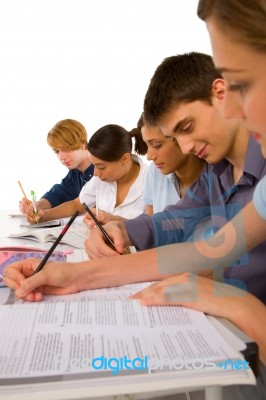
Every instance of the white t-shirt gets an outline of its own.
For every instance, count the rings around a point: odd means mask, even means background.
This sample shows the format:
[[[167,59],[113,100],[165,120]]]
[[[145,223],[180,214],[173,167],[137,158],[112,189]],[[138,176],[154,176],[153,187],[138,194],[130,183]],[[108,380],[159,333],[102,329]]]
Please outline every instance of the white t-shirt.
[[[254,204],[257,211],[260,215],[262,218],[266,220],[266,176],[264,176],[260,182],[257,185],[254,192],[253,199]]]
[[[118,215],[128,219],[134,218],[144,212],[145,206],[143,199],[143,188],[148,165],[143,162],[140,157],[132,154],[132,159],[140,165],[140,170],[137,178],[130,188],[122,204],[116,207],[115,207],[117,195],[117,182],[106,182],[102,181],[97,177],[92,177],[91,180],[86,183],[82,189],[79,196],[81,203],[86,203],[88,207],[94,207],[96,203],[96,192],[97,196],[98,208],[114,215]]]
[[[143,195],[143,199],[145,204],[153,206],[153,212],[156,213],[163,211],[164,208],[169,205],[176,204],[180,199],[178,192],[178,181],[176,175],[173,173],[166,175],[162,174],[158,168],[152,163],[149,167],[146,176]]]

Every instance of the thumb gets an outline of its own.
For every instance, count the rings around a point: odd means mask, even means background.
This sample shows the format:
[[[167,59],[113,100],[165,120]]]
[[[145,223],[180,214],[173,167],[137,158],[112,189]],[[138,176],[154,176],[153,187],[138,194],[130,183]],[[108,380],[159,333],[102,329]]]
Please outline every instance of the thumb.
[[[21,286],[19,288],[16,292],[16,295],[19,297],[25,297],[30,293],[34,291],[35,289],[40,287],[44,285],[45,280],[44,279],[44,275],[42,271],[41,271],[34,275],[21,282]]]

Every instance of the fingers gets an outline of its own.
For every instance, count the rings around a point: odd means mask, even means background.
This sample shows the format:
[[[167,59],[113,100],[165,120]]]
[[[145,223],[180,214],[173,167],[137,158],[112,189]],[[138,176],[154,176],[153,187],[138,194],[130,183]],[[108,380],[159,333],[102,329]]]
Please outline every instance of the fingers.
[[[23,214],[27,214],[31,205],[31,203],[28,199],[24,198],[21,198],[23,199],[19,201],[19,208],[20,210]]]
[[[27,214],[27,220],[30,224],[34,224],[45,221],[44,215],[45,217],[45,211],[43,210],[38,210],[38,213],[36,214],[35,215],[32,209],[30,209]]]
[[[88,255],[91,259],[94,258],[99,258],[117,256],[118,253],[106,244],[103,235],[99,230],[100,229],[94,229],[89,232],[89,237],[85,240],[84,245],[85,250]]]
[[[85,250],[90,258],[99,258],[117,256],[119,252],[121,254],[123,250],[124,246],[119,237],[115,237],[113,233],[116,229],[112,229],[111,224],[104,225],[104,227],[109,235],[113,241],[116,249],[116,251],[109,246],[106,242],[104,236],[97,226],[97,228],[90,231],[88,237],[84,243]]]
[[[141,305],[180,305],[185,303],[187,304],[197,300],[198,293],[197,288],[197,276],[188,273],[184,273],[161,281],[154,284],[130,297],[130,299],[138,299]]]
[[[45,274],[41,271],[35,275],[32,276],[27,279],[22,281],[20,286],[15,292],[16,296],[19,298],[26,298],[27,300],[27,297],[35,292],[35,296],[37,293],[39,297],[40,293],[42,296],[42,288],[45,283]]]

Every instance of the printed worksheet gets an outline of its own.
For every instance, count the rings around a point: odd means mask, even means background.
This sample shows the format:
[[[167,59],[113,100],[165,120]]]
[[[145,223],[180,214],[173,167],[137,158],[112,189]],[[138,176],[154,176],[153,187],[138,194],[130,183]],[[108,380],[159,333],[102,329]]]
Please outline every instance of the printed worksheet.
[[[98,370],[92,369],[92,360],[96,358],[100,360],[114,358],[118,359],[126,357],[129,361],[135,358],[146,360],[147,373],[153,371],[153,367],[160,360],[185,360],[188,364],[201,360],[202,364],[207,363],[201,372],[209,375],[216,370],[207,368],[210,362],[216,362],[230,358],[235,359],[240,357],[238,352],[232,348],[220,335],[210,323],[203,313],[181,307],[141,307],[137,301],[102,301],[81,299],[80,301],[70,302],[26,303],[9,306],[0,306],[0,383],[7,378],[47,377],[51,376],[73,374],[95,374]],[[180,369],[180,373],[186,369],[184,364]],[[191,379],[193,376],[193,368],[191,368]]]

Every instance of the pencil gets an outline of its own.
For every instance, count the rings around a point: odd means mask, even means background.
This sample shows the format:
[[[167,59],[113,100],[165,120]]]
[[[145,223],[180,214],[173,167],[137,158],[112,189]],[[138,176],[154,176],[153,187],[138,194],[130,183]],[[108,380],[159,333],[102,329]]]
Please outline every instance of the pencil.
[[[87,203],[83,203],[83,206],[90,216],[93,219],[97,226],[101,231],[107,240],[110,244],[113,249],[117,252],[117,251],[113,242],[111,238],[103,227],[95,216],[86,204]],[[117,253],[120,254],[121,256],[121,253]]]
[[[29,204],[30,202],[30,201],[27,197],[25,192],[20,181],[18,181],[18,183],[20,187],[24,197],[27,201]]]
[[[65,226],[62,231],[57,238],[51,247],[48,251],[44,258],[43,258],[38,266],[32,275],[36,274],[37,273],[42,270],[46,263],[49,258],[61,240],[79,213],[79,211],[76,211]]]

